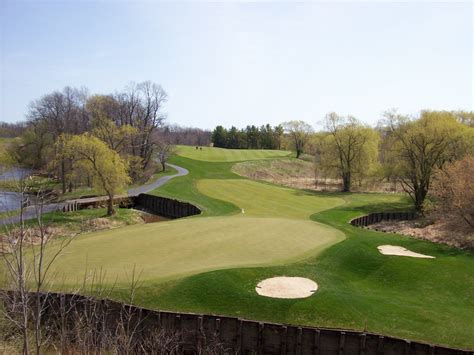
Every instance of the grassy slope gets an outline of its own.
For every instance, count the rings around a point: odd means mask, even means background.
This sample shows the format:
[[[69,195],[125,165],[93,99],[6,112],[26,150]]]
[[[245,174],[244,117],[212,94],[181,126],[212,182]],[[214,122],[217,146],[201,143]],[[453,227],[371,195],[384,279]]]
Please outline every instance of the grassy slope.
[[[314,163],[311,161],[306,161],[294,158],[284,158],[282,159],[277,159],[263,160],[239,162],[233,166],[232,171],[240,175],[254,179],[275,181],[293,178],[314,178]]]
[[[232,162],[241,161],[262,159],[284,157],[291,155],[292,153],[288,151],[274,150],[261,150],[239,149],[229,149],[205,147],[197,150],[194,146],[177,146],[177,152],[180,156],[195,160],[214,162]]]
[[[298,190],[290,189],[248,180],[239,180],[229,179],[227,180],[202,180],[197,183],[198,189],[205,195],[230,202],[244,209],[246,215],[266,217],[273,217],[297,219],[308,219],[313,213],[334,207],[344,203],[343,199],[329,195],[324,196],[320,194],[317,199],[313,193]]]
[[[345,200],[345,204],[312,215],[311,219],[338,228],[346,234],[347,239],[327,249],[319,255],[290,265],[212,271],[163,284],[149,284],[140,291],[139,303],[147,306],[168,309],[225,314],[272,321],[312,325],[361,329],[430,342],[470,348],[474,348],[474,275],[467,270],[474,270],[474,255],[432,243],[394,235],[375,232],[350,226],[347,221],[356,216],[372,211],[403,209],[409,208],[409,202],[403,196],[378,194],[333,194],[329,195]],[[221,172],[219,178],[232,180],[214,182],[215,190],[211,181],[196,181],[205,175],[197,171],[187,178],[186,185],[176,180],[165,187],[166,192],[185,197],[192,195],[192,199],[208,207],[207,214],[214,215],[228,212],[225,205],[205,203],[210,198],[201,194],[195,185],[216,199],[229,200],[250,212],[255,206],[245,206],[252,198],[241,198],[238,190],[230,192],[241,184],[255,184],[244,180],[236,181],[235,176],[225,171],[226,166],[220,165]],[[275,275],[305,276],[316,280],[320,287],[316,296],[300,300],[282,300],[259,297],[253,290],[258,281]],[[434,260],[384,256],[378,253],[377,246],[383,244],[392,244],[404,246],[412,250],[436,256]],[[178,156],[175,162],[193,169],[200,166]],[[310,193],[316,197],[328,197],[319,193]],[[263,201],[253,198],[257,205]]]
[[[308,220],[312,210],[324,210],[343,201],[333,197],[310,202],[308,196],[291,190],[240,179],[230,172],[230,165],[226,163],[214,163],[198,162],[178,157],[172,162],[187,166],[191,173],[165,186],[169,194],[187,191],[186,199],[195,201],[204,209],[206,215],[225,214],[233,214],[233,217],[205,218],[190,218],[183,220],[129,227],[119,230],[99,232],[79,237],[68,249],[68,253],[57,262],[56,267],[63,281],[69,285],[82,280],[86,261],[88,270],[96,270],[103,267],[107,274],[107,282],[115,282],[122,283],[128,281],[126,270],[130,270],[136,265],[143,281],[156,283],[170,278],[223,268],[281,263],[292,261],[314,255],[330,245],[343,239],[343,234],[332,228]],[[241,196],[253,196],[252,204],[243,205],[249,210],[244,214],[233,204],[204,196],[195,185],[194,179],[207,177],[200,181],[212,187],[212,182],[219,184],[216,190],[223,192],[230,189]],[[269,196],[273,196],[273,204],[261,204]],[[228,187],[223,181],[230,182],[241,186]],[[288,210],[293,209],[293,219],[287,218]],[[297,229],[298,234],[288,238]],[[200,166],[189,167],[194,163]],[[226,177],[234,179],[220,180]],[[307,221],[297,220],[303,218]]]
[[[305,254],[304,260],[290,264],[275,266],[238,268],[212,271],[166,282],[147,280],[137,294],[137,303],[149,307],[242,316],[248,318],[291,323],[361,329],[454,346],[474,347],[473,321],[474,317],[474,277],[469,270],[474,270],[474,258],[472,254],[427,242],[352,227],[346,223],[352,217],[373,210],[407,209],[408,203],[401,195],[361,194],[328,194],[309,193],[246,181],[230,171],[232,164],[224,162],[214,163],[192,160],[182,157],[174,157],[171,162],[190,169],[189,175],[171,181],[154,193],[191,201],[201,206],[206,216],[227,215],[229,221],[236,221],[234,229],[239,230],[248,221],[248,228],[257,224],[252,217],[276,213],[292,207],[293,203],[286,201],[299,197],[324,201],[320,206],[316,203],[307,209],[305,204],[296,207],[294,218],[304,218],[313,211],[312,220],[330,225],[344,232],[347,239],[321,252]],[[280,300],[261,297],[256,294],[254,288],[258,281],[275,275],[289,275],[310,277],[318,282],[320,288],[315,296],[299,300]],[[295,227],[279,236],[278,231],[280,227],[262,225],[264,229],[239,236],[250,243],[260,234],[272,238],[269,247],[285,247],[288,238],[294,238],[300,227]],[[402,245],[412,250],[437,256],[434,260],[383,256],[375,248],[381,244]],[[208,220],[199,217],[169,223],[191,223]],[[227,248],[222,248],[226,253],[243,246],[236,241]],[[104,244],[104,250],[114,246],[116,240],[110,236],[110,242]],[[142,237],[135,233],[129,233],[127,238]],[[245,216],[239,215],[241,207],[246,210]],[[217,231],[225,229],[226,233],[230,230],[220,225]],[[205,255],[196,242],[194,247]],[[212,228],[213,223],[206,224],[206,228]],[[322,211],[326,202],[329,209]],[[216,223],[226,218],[215,218]],[[120,291],[116,290],[116,296],[120,298]],[[280,206],[272,212],[273,205]],[[194,256],[188,258],[192,264]],[[157,256],[148,254],[149,259]]]

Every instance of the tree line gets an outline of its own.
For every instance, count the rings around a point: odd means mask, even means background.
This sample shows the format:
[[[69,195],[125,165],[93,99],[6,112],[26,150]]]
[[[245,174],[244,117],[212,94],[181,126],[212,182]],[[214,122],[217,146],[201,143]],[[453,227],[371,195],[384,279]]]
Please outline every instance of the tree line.
[[[77,186],[87,186],[96,188],[111,197],[107,214],[113,214],[112,196],[133,181],[139,181],[154,172],[158,156],[163,166],[170,152],[169,144],[160,133],[166,117],[162,110],[167,100],[167,94],[160,85],[148,81],[140,83],[131,83],[124,89],[115,93],[90,95],[87,89],[66,87],[62,90],[44,95],[30,104],[26,122],[20,125],[2,125],[4,133],[21,132],[20,137],[9,145],[9,157],[15,164],[41,171],[58,180],[63,194]]]
[[[240,130],[233,126],[229,130],[220,125],[216,127],[212,132],[211,138],[214,147],[234,149],[281,149],[284,130],[282,125],[272,127],[271,125],[267,124],[257,128],[255,125],[249,125],[244,129],[240,129]]]
[[[293,121],[285,124],[285,134],[290,148],[297,152],[297,156],[304,152],[313,156],[316,172],[342,181],[344,192],[350,192],[354,184],[371,177],[377,177],[387,181],[398,181],[412,199],[416,210],[422,212],[434,178],[435,174],[454,162],[474,155],[474,112],[422,111],[416,118],[400,114],[394,110],[383,113],[383,118],[374,129],[352,116],[343,116],[330,112],[325,118],[325,128],[315,133],[311,126],[301,121]]]

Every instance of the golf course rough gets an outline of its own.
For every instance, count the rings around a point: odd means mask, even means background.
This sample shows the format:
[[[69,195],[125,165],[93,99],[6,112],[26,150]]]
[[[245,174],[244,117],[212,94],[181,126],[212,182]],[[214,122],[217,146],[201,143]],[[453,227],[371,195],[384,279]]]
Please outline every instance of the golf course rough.
[[[145,307],[198,313],[220,314],[281,323],[365,330],[398,337],[465,348],[474,348],[474,273],[474,255],[469,252],[398,235],[353,227],[347,222],[354,218],[372,212],[409,210],[411,203],[405,195],[372,193],[315,193],[247,180],[232,172],[232,163],[222,150],[209,148],[216,161],[194,160],[181,156],[172,157],[170,162],[189,170],[189,174],[175,179],[153,192],[158,195],[189,201],[203,209],[202,216],[81,235],[58,261],[57,270],[66,276],[65,289],[78,278],[82,283],[85,268],[92,271],[100,268],[107,272],[107,279],[120,284],[111,295],[116,299],[125,299],[131,271],[135,265],[142,281],[134,303]],[[289,277],[303,277],[318,282],[319,288],[314,296],[300,299],[277,299],[259,296],[254,288],[262,280],[282,275]],[[382,245],[394,245],[435,257],[430,259],[390,256],[382,255],[376,248]],[[62,288],[60,278],[55,288]]]
[[[229,202],[238,207],[240,213],[225,217],[198,217],[144,225],[136,225],[114,230],[97,232],[81,236],[71,244],[66,254],[56,261],[55,269],[65,285],[73,285],[84,278],[84,264],[91,273],[101,268],[106,271],[105,282],[127,283],[128,271],[136,267],[142,281],[161,282],[207,271],[240,267],[279,265],[299,261],[316,255],[329,246],[344,240],[344,233],[332,227],[308,219],[313,213],[331,208],[345,202],[339,198],[319,198],[304,192],[243,179],[202,179],[195,182],[198,192],[209,197]]]

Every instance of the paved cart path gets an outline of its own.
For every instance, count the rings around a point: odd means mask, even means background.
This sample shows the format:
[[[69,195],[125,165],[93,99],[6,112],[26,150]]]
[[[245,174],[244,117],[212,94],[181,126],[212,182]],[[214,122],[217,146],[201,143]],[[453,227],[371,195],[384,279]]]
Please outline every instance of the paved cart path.
[[[132,188],[127,191],[127,196],[132,197],[140,194],[149,192],[163,185],[172,179],[181,176],[187,175],[189,172],[188,170],[179,166],[171,164],[167,164],[168,166],[177,170],[177,174],[171,175],[163,176],[151,183]],[[69,200],[63,202],[48,204],[42,206],[43,213],[46,213],[61,210],[67,205],[72,203],[78,200]],[[38,206],[33,205],[28,207],[24,210],[23,219],[26,220],[36,218],[38,214]],[[20,217],[17,215],[0,219],[0,225],[16,223],[20,222]],[[106,200],[108,197],[100,197],[82,199],[82,201],[92,202],[95,201]]]

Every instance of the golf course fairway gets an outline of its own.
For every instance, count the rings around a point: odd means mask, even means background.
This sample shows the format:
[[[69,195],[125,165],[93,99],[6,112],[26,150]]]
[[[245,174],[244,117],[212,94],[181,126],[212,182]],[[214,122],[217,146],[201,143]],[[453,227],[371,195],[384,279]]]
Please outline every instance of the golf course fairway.
[[[196,149],[196,147],[190,146],[177,146],[177,154],[183,157],[199,161],[218,162],[234,162],[263,159],[285,157],[289,156],[291,153],[290,151],[274,150],[240,149],[230,149],[207,147],[200,147],[200,149]]]
[[[411,201],[403,194],[361,193],[325,193],[294,189],[247,179],[232,172],[233,161],[249,159],[269,159],[275,152],[229,151],[223,149],[186,147],[169,161],[188,170],[189,174],[172,180],[151,193],[190,202],[202,208],[202,215],[171,221],[131,226],[79,235],[55,263],[54,288],[68,290],[83,282],[84,277],[100,270],[102,283],[112,288],[109,297],[125,300],[134,268],[141,282],[133,303],[154,309],[234,316],[257,320],[292,324],[364,330],[414,340],[465,348],[474,348],[474,258],[471,252],[412,238],[355,227],[348,223],[352,218],[372,212],[411,210]],[[305,299],[274,299],[258,295],[254,288],[263,280],[280,276],[309,278],[317,283],[318,291]],[[434,256],[435,260],[384,255],[377,250],[380,245],[400,246],[417,253]]]
[[[200,180],[197,185],[198,189],[205,195],[221,200],[228,201],[242,209],[245,215],[265,217],[276,217],[296,219],[309,219],[312,214],[335,207],[344,203],[343,199],[336,197],[326,197],[320,196],[316,197],[311,193],[303,191],[271,185],[254,181],[239,179],[240,180],[228,179],[226,180]]]

